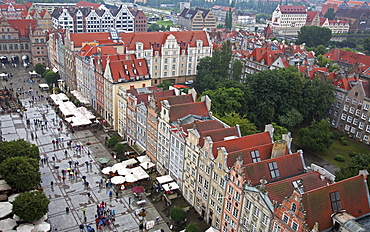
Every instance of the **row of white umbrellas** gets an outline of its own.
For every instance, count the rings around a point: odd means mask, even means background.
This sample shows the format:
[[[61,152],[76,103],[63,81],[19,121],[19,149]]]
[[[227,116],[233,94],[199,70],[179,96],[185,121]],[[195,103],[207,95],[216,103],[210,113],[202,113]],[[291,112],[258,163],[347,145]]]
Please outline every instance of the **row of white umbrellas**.
[[[26,232],[39,231],[37,232],[44,231],[50,231],[50,224],[46,222],[42,222],[39,224],[34,225],[34,224],[27,223],[19,225],[16,229],[17,230],[13,230],[13,229],[17,224],[16,220],[8,218],[0,221],[0,231],[7,232],[13,231],[22,232]]]

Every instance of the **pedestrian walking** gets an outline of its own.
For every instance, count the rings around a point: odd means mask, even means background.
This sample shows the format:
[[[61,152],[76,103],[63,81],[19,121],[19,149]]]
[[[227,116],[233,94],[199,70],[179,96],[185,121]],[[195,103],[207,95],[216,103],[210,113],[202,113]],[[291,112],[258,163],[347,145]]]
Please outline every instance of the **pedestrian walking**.
[[[69,207],[66,207],[66,212],[68,215],[69,211]]]
[[[112,198],[113,192],[111,189],[109,192],[109,197]]]
[[[50,183],[50,184],[53,189],[53,184],[54,184],[52,180]]]

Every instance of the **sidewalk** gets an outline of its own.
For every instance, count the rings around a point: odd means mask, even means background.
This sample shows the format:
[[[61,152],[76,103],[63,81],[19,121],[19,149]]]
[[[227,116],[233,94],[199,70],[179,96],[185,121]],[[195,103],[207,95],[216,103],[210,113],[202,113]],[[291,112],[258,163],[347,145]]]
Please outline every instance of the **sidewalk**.
[[[96,205],[103,201],[108,203],[107,207],[116,211],[116,221],[112,224],[111,228],[105,228],[101,231],[139,231],[140,220],[135,214],[135,209],[142,209],[136,204],[136,200],[130,189],[120,191],[117,198],[114,192],[113,197],[109,198],[109,194],[110,189],[100,188],[96,182],[106,177],[100,173],[99,164],[95,161],[101,157],[111,158],[111,155],[104,145],[105,136],[104,132],[93,133],[89,130],[83,130],[77,131],[72,135],[65,130],[67,126],[63,126],[62,130],[58,132],[58,125],[53,123],[51,119],[59,119],[52,108],[46,106],[48,101],[42,100],[32,105],[28,102],[31,95],[25,95],[21,100],[24,105],[27,109],[23,118],[18,113],[6,114],[0,115],[1,129],[2,135],[6,141],[18,139],[23,139],[39,146],[40,154],[41,158],[48,157],[48,161],[44,164],[40,162],[40,170],[42,177],[41,187],[50,200],[48,218],[54,230],[70,232],[79,231],[79,224],[90,224],[98,231],[95,226]],[[28,71],[21,68],[16,70],[12,70],[14,78],[10,80],[13,84],[11,88],[15,89],[21,87],[25,89],[32,88],[36,90],[31,93],[35,96],[38,89],[38,83],[26,84],[20,80],[26,75]],[[77,172],[75,179],[67,177],[65,181],[62,180],[61,170],[69,167],[68,161],[76,161],[80,163],[75,168]],[[144,208],[147,214],[145,221],[155,220],[159,214],[147,198],[147,203]],[[74,149],[67,149],[66,143],[69,139],[73,141],[73,145],[79,144],[83,145],[88,142],[92,144],[84,147],[82,151],[78,152]],[[41,112],[46,112],[46,118],[48,122],[47,127],[44,129],[33,124],[34,119],[42,120]],[[166,232],[170,231],[167,225],[161,217],[159,222],[152,231],[163,229]],[[54,147],[51,141],[57,138],[63,138],[65,144]],[[86,179],[89,184],[88,190],[83,183],[82,176],[86,176]],[[31,126],[26,126],[26,117],[31,120]],[[0,80],[0,88],[6,85],[5,81]],[[87,170],[85,163],[86,161],[91,164]],[[86,223],[82,209],[85,209]],[[31,137],[31,131],[35,136],[33,140]],[[90,192],[91,197],[86,196],[88,191]],[[66,207],[69,207],[69,213],[66,213]],[[87,153],[88,149],[91,153],[90,157]],[[55,161],[52,161],[52,157],[55,157]],[[50,185],[53,180],[53,187]]]

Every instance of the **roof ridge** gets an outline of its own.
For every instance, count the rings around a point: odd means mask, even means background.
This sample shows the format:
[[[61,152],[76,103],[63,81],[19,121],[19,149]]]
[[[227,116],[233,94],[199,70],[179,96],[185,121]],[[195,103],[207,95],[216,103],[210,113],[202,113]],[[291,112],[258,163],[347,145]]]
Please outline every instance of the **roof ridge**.
[[[359,175],[345,179],[334,183],[330,184],[329,185],[320,187],[306,192],[303,194],[307,194],[311,192],[318,191],[325,188],[329,186],[338,185],[350,180],[360,178],[362,178],[362,176],[360,173]]]
[[[277,160],[285,159],[286,157],[290,157],[298,155],[300,155],[300,153],[298,152],[290,154],[289,154],[273,158],[262,160],[258,162],[254,163],[252,163],[244,165],[244,167],[249,166],[256,164],[266,163],[267,162],[271,162]]]

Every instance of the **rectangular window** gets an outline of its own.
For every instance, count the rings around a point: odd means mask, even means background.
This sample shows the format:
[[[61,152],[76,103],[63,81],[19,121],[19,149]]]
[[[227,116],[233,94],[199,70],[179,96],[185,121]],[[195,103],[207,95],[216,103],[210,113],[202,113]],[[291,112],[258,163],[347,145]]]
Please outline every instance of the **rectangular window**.
[[[232,195],[233,195],[233,192],[234,190],[232,186],[229,186],[228,191],[229,194]]]
[[[216,187],[215,189],[212,185],[211,190],[211,194],[214,198],[216,195]]]
[[[213,173],[213,179],[216,183],[218,180],[218,174],[217,173]]]
[[[255,151],[251,151],[252,162],[254,163],[259,162],[261,161],[260,157],[259,152],[258,150],[253,150]]]
[[[233,218],[234,216],[237,220],[239,211],[237,208],[233,208],[233,213],[232,211]]]
[[[223,203],[222,202],[223,197],[221,193],[218,193],[218,198],[217,199],[219,203]]]
[[[332,212],[335,213],[341,210],[342,210],[342,208],[341,204],[339,191],[335,191],[335,192],[330,193],[330,197],[332,208]]]
[[[369,104],[365,104],[364,106],[364,110],[366,110],[366,112],[369,108],[370,107]]]
[[[289,219],[289,217],[288,216],[284,214],[282,219],[283,219],[284,222],[287,223]]]
[[[356,116],[360,116],[360,111],[361,110],[357,109],[355,114]]]
[[[209,187],[209,183],[206,179],[204,182],[204,187],[207,191]]]
[[[353,118],[352,116],[348,116],[347,121],[349,123],[351,123]]]
[[[262,217],[262,224],[266,226],[267,226],[268,220],[268,216],[265,214],[263,214]]]
[[[268,166],[270,171],[271,177],[272,179],[280,177],[280,176],[277,164],[276,162],[270,162],[272,163],[268,163]]]
[[[356,118],[353,119],[353,124],[356,125],[358,124],[358,119]]]
[[[251,209],[252,204],[250,200],[248,199],[247,199],[245,204],[246,210],[250,211]]]
[[[259,208],[255,207],[253,213],[253,217],[254,215],[257,219],[259,215]]]
[[[211,198],[210,203],[210,205],[213,209],[215,205],[215,203]]]
[[[347,106],[346,104],[343,109],[343,111],[347,112],[349,108],[348,104]]]
[[[360,122],[358,128],[361,130],[363,130],[365,124],[362,122]]]
[[[349,113],[352,114],[354,113],[355,109],[354,107],[350,107]]]
[[[230,212],[231,208],[231,202],[227,201],[226,204],[226,210]]]
[[[293,222],[291,228],[292,226],[293,231],[297,231],[298,229],[298,224],[295,222]]]
[[[341,120],[346,120],[347,115],[343,113],[341,116]]]
[[[361,118],[362,120],[366,120],[367,114],[366,113],[362,113]]]

